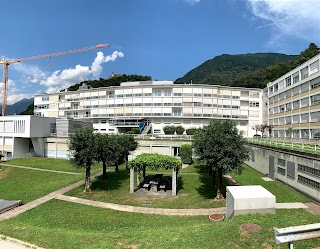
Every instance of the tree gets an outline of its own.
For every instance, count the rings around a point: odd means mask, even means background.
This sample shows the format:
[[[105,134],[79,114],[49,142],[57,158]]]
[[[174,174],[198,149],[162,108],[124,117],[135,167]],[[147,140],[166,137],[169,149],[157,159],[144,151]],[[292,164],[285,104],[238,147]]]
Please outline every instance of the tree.
[[[272,130],[274,126],[272,125],[267,125],[267,128],[269,133],[269,137],[273,136],[272,135]]]
[[[233,170],[237,170],[239,174],[242,170],[242,164],[244,161],[249,159],[249,149],[245,145],[245,140],[242,135],[235,126],[234,122],[230,120],[212,120],[209,125],[201,129],[194,135],[193,146],[196,155],[198,156],[199,160],[205,163],[209,169],[213,169],[213,171],[217,173],[218,177],[217,193],[216,198],[218,199],[223,198],[222,193],[222,181],[223,173],[232,171]]]
[[[127,171],[129,169],[128,166],[128,157],[130,154],[132,152],[136,150],[138,146],[138,144],[137,142],[132,135],[122,134],[124,135],[120,135],[118,139],[118,142],[121,148],[121,153],[120,153],[125,162]]]
[[[260,130],[262,134],[263,137],[265,131],[268,127],[268,125],[262,125],[260,126]]]
[[[287,136],[291,138],[289,139],[293,138],[291,137],[294,131],[292,127],[289,127],[286,131]]]
[[[74,133],[70,135],[69,140],[69,149],[71,158],[71,162],[77,167],[86,168],[85,185],[85,192],[91,192],[91,184],[90,175],[91,167],[95,161],[97,151],[96,140],[96,136],[94,133],[93,129],[85,129],[79,129]]]
[[[180,148],[180,156],[182,163],[187,164],[191,164],[192,162],[192,146],[188,144],[182,144]]]
[[[187,136],[188,135],[194,135],[198,130],[198,128],[190,128],[186,129]]]
[[[112,138],[113,135],[110,135],[97,133],[96,135],[97,145],[96,160],[100,162],[101,161],[103,165],[103,168],[102,179],[105,180],[107,179],[106,171],[107,169],[107,165],[109,165],[113,164],[115,151],[118,149],[117,144],[115,144]]]
[[[261,125],[257,124],[253,127],[252,127],[256,132],[257,135],[258,131],[261,131]]]

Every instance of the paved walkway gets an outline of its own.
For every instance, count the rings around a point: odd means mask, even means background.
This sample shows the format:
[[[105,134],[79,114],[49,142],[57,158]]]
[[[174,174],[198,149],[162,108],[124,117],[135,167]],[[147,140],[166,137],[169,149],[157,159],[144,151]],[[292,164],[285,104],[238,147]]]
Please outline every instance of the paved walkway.
[[[140,207],[124,205],[95,201],[69,196],[61,195],[56,197],[57,199],[86,205],[115,210],[119,211],[150,214],[174,215],[191,215],[195,216],[200,215],[208,215],[214,213],[225,213],[226,209],[225,207],[206,209],[174,209],[156,208],[152,208]]]
[[[32,244],[19,240],[6,236],[0,235],[0,249],[31,249],[29,248],[36,249],[45,249],[40,247],[39,247],[33,244]]]
[[[0,164],[7,167],[10,167],[26,169],[40,171],[45,171],[47,172],[60,173],[74,175],[75,175],[84,174],[82,173],[73,172],[61,171],[53,170],[37,168],[30,167],[24,166],[20,166],[8,164],[2,163]]]

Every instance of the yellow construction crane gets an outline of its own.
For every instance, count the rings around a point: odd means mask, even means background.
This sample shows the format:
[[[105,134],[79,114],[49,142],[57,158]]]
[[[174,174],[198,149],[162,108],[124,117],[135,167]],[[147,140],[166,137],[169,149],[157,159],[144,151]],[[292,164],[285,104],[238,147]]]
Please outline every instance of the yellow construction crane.
[[[2,116],[6,116],[7,106],[7,94],[8,74],[8,66],[13,63],[17,63],[26,61],[42,59],[43,58],[49,58],[64,55],[82,52],[103,48],[110,46],[110,44],[99,44],[97,45],[91,46],[83,48],[78,49],[74,49],[66,51],[52,53],[40,55],[38,56],[33,56],[25,58],[18,59],[6,60],[4,57],[1,61],[0,59],[0,64],[3,64],[3,84],[2,103]]]

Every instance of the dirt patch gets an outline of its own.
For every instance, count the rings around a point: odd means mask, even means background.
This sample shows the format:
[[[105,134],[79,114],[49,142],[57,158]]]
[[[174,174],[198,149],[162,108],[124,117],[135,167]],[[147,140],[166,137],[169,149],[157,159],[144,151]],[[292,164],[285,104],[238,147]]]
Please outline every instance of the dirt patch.
[[[255,232],[260,230],[262,228],[259,225],[251,223],[245,223],[241,225],[240,228],[243,231],[249,233]]]
[[[115,243],[118,244],[116,245],[124,248],[133,249],[138,249],[139,248],[138,245],[134,244],[130,244],[132,245],[126,243],[120,242]]]

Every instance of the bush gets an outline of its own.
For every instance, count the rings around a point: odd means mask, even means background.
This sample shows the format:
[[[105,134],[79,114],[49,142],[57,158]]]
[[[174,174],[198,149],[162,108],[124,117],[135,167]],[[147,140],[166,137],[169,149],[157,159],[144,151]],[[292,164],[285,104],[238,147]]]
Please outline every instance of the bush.
[[[174,126],[165,126],[164,128],[163,126],[163,130],[166,135],[173,135],[175,132],[176,131],[176,127]]]
[[[140,134],[140,129],[138,128],[133,128],[129,131],[125,133],[127,134]]]
[[[188,144],[182,144],[180,148],[180,156],[182,163],[187,164],[192,164],[192,146]]]
[[[182,135],[183,134],[185,130],[184,127],[180,126],[176,126],[175,129],[175,130],[178,135]]]
[[[134,159],[129,162],[130,167],[139,168],[146,168],[154,170],[163,169],[180,168],[181,164],[181,160],[178,158],[170,156],[157,154],[148,154],[144,153],[139,155]]]
[[[198,128],[188,128],[190,129],[186,129],[187,136],[188,135],[194,135],[198,130]]]

